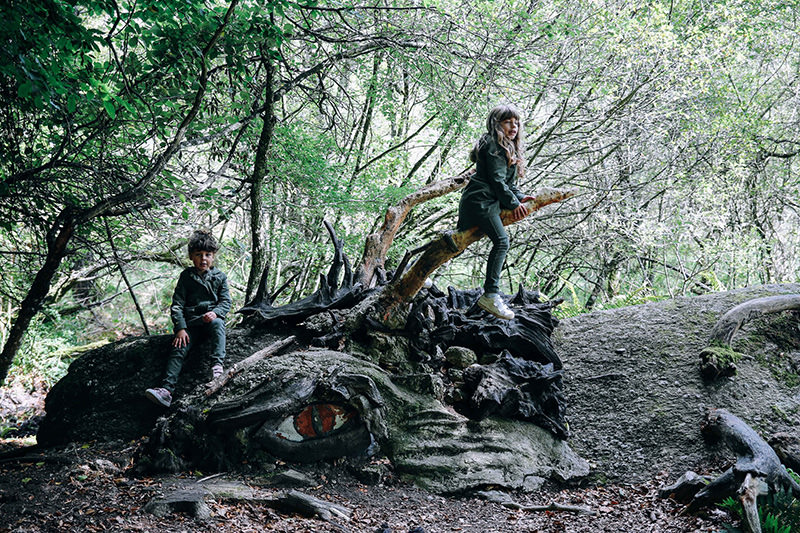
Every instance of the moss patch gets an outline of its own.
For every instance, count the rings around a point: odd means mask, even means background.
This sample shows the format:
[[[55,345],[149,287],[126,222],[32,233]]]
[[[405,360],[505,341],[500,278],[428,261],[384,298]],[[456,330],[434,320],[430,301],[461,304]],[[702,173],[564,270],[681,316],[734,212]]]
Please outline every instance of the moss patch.
[[[715,379],[720,377],[731,376],[735,375],[737,370],[736,363],[740,361],[744,354],[734,350],[729,346],[718,343],[713,343],[701,351],[701,369],[703,376],[709,379]]]

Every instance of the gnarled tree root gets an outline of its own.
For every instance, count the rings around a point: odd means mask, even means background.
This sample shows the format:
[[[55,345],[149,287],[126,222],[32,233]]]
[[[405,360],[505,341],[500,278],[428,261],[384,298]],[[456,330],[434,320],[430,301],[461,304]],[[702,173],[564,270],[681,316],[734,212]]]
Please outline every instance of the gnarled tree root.
[[[761,532],[756,503],[757,495],[784,490],[791,490],[795,498],[800,498],[800,486],[790,476],[771,447],[751,428],[739,418],[723,409],[711,409],[700,427],[704,435],[711,442],[718,441],[724,444],[737,455],[737,461],[733,466],[698,492],[683,512],[693,512],[707,506],[721,501],[727,497],[732,497],[741,501],[745,511],[744,526],[747,532]]]

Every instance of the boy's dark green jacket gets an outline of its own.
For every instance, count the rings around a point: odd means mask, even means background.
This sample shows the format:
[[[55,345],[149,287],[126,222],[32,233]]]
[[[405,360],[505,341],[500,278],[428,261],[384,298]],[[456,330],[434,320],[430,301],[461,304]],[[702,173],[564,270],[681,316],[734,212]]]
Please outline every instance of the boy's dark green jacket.
[[[204,276],[200,276],[195,267],[188,267],[182,271],[174,291],[171,308],[171,316],[176,332],[189,326],[198,325],[200,317],[211,310],[219,317],[224,319],[229,311],[232,303],[225,273],[213,266]]]
[[[463,228],[465,222],[476,224],[477,220],[481,220],[500,213],[501,209],[512,210],[519,206],[521,200],[524,196],[515,185],[516,179],[516,165],[508,166],[505,152],[491,136],[485,134],[481,139],[478,154],[476,171],[462,194],[459,209],[459,227]]]

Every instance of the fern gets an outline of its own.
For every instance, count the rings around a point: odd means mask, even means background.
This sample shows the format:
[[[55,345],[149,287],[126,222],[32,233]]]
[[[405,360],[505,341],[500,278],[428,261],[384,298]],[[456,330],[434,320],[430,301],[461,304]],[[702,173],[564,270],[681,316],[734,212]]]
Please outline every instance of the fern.
[[[738,518],[742,518],[742,506],[740,502],[729,496],[717,505],[717,506]]]
[[[800,500],[795,499],[790,491],[781,490],[758,498],[758,510],[763,533],[800,533]],[[741,503],[732,497],[728,497],[717,505],[737,519],[741,520],[743,516],[743,511]],[[740,533],[741,529],[728,524],[723,525],[725,533]],[[793,472],[789,471],[794,478],[798,475]]]
[[[795,499],[790,491],[782,490],[775,493],[759,498],[759,512],[762,517],[762,526],[765,532],[782,533],[800,532],[800,500]],[[776,529],[765,529],[766,518],[773,518],[776,525]]]
[[[761,518],[762,533],[791,533],[792,530],[791,526],[781,524],[776,516],[771,514],[767,514],[767,515]]]

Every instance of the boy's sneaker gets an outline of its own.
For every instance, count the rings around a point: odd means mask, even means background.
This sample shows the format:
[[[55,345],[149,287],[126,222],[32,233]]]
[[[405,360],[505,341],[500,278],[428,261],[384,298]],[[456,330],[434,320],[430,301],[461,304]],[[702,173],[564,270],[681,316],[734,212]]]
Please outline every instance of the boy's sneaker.
[[[510,320],[514,318],[515,314],[504,302],[499,294],[494,293],[492,294],[485,294],[481,295],[477,302],[478,306],[488,312],[504,320]]]
[[[215,379],[220,376],[223,372],[223,366],[218,363],[212,366],[212,379]]]
[[[152,402],[158,405],[165,407],[170,407],[172,399],[171,394],[167,389],[163,388],[154,388],[145,390],[145,396]]]

